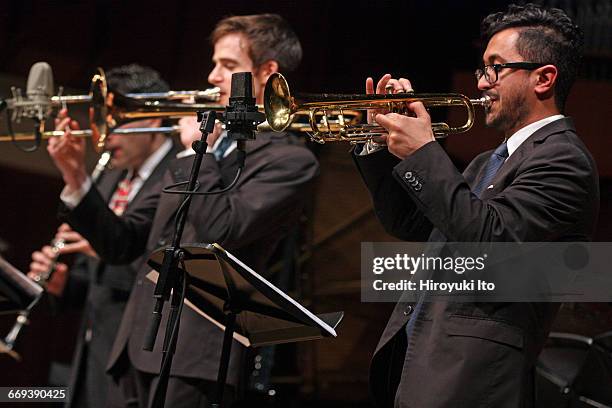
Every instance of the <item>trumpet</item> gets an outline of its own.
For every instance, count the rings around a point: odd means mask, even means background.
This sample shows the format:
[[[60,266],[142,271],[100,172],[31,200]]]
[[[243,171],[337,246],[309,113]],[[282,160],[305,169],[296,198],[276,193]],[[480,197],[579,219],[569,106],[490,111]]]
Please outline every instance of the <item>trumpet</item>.
[[[388,132],[379,124],[357,124],[346,121],[344,110],[384,109],[391,112],[406,113],[406,104],[419,101],[427,107],[465,107],[467,114],[466,122],[459,126],[451,126],[445,122],[432,123],[432,129],[436,138],[444,138],[451,134],[467,132],[474,124],[474,106],[490,107],[491,101],[487,96],[477,99],[470,99],[464,95],[455,93],[441,94],[430,93],[418,94],[411,92],[395,94],[305,94],[298,97],[292,96],[287,81],[281,73],[273,73],[267,81],[264,96],[264,110],[268,124],[274,131],[283,131],[291,124],[295,115],[307,115],[309,119],[310,136],[313,141],[320,143],[335,141],[347,141],[353,143],[362,143]]]

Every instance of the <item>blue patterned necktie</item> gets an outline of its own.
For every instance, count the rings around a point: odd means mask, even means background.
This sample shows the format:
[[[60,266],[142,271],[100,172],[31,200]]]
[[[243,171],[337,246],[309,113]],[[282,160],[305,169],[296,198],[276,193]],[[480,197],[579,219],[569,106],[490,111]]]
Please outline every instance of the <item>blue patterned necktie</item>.
[[[224,155],[227,150],[231,145],[232,141],[232,139],[231,139],[225,135],[221,140],[218,145],[216,149],[213,151],[213,155],[214,155],[216,160],[219,161],[223,159]]]
[[[503,164],[508,157],[508,152],[507,143],[503,142],[502,144],[498,146],[492,154],[480,179],[473,190],[472,189],[473,193],[479,197],[484,189],[488,186],[495,176],[499,169]]]

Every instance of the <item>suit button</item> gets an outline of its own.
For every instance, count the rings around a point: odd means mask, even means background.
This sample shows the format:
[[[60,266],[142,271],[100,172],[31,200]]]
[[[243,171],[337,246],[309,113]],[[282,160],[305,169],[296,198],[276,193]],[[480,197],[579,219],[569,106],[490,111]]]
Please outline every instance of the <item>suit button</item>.
[[[157,243],[158,246],[163,246],[167,245],[167,241],[163,239],[159,239]]]
[[[412,305],[408,305],[404,311],[403,313],[405,316],[409,316],[413,311],[413,307]]]
[[[422,184],[418,183],[418,185],[414,186],[414,190],[416,191],[420,191],[422,188]]]
[[[409,171],[405,173],[404,178],[408,180],[409,181],[411,181],[411,179],[414,179],[413,173]]]

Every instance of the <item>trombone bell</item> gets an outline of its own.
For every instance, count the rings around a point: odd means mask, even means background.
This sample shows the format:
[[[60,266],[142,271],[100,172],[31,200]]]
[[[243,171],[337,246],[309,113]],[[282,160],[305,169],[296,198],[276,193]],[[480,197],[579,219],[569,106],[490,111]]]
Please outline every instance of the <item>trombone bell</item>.
[[[94,148],[99,154],[105,150],[106,139],[110,133],[132,134],[145,133],[176,133],[177,127],[168,127],[152,131],[146,128],[116,129],[129,121],[157,118],[177,119],[186,116],[195,116],[198,111],[212,110],[223,111],[225,107],[216,103],[204,103],[200,101],[217,102],[220,98],[220,88],[211,88],[206,90],[176,91],[153,93],[131,93],[124,95],[117,92],[109,91],[105,74],[102,68],[98,68],[91,81],[88,95],[65,95],[45,96],[33,101],[21,96],[21,90],[13,89],[14,98],[3,101],[7,111],[12,111],[12,121],[17,122],[23,117],[38,119],[36,134],[15,134],[10,126],[11,119],[8,124],[9,136],[0,136],[0,141],[16,141],[27,140],[36,141],[62,135],[60,131],[45,131],[44,122],[57,108],[70,104],[88,104],[88,116],[90,129],[72,131],[74,137],[91,137]],[[194,99],[196,103],[183,103],[182,99]],[[51,83],[48,89],[54,88]]]

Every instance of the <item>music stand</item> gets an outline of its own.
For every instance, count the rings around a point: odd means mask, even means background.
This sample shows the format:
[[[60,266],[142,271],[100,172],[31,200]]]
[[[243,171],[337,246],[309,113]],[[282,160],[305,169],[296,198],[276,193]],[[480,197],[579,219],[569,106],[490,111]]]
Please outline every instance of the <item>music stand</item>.
[[[337,336],[335,329],[343,317],[343,312],[339,312],[316,315],[294,300],[217,244],[186,244],[181,247],[184,251],[184,270],[189,276],[185,301],[186,305],[224,331],[224,337],[219,369],[216,394],[212,400],[212,407],[219,407],[222,401],[232,343],[232,338],[247,347],[255,347],[323,338]],[[156,270],[161,268],[165,249],[161,248],[153,253],[147,263]],[[147,276],[155,282],[157,273],[153,272]]]
[[[0,313],[18,313],[17,319],[13,327],[7,336],[0,343],[0,354],[6,353],[17,360],[20,360],[20,356],[13,349],[15,341],[22,327],[28,322],[27,318],[30,310],[38,301],[44,292],[43,288],[38,285],[0,256]]]

